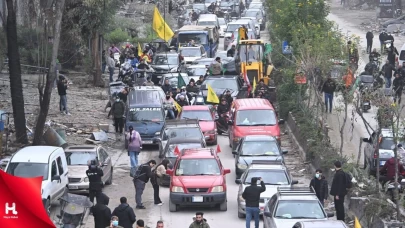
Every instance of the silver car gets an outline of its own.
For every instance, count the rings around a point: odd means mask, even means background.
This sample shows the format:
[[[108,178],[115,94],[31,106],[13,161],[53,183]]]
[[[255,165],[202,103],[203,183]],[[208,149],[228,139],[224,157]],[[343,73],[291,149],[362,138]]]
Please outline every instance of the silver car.
[[[102,180],[106,185],[112,184],[113,170],[111,158],[108,154],[106,150],[102,147],[98,145],[79,145],[77,146],[70,146],[65,149],[65,153],[69,171],[68,174],[69,186],[69,192],[80,193],[88,193],[89,189],[89,180],[86,174],[86,170],[88,170],[88,161],[92,160],[96,160],[103,171],[103,175]]]
[[[237,200],[238,204],[238,217],[241,218],[245,217],[246,213],[246,207],[245,202],[241,197],[246,187],[250,186],[252,177],[261,177],[266,186],[266,192],[261,193],[260,204],[259,203],[260,210],[260,214],[263,214],[265,204],[277,191],[277,187],[283,186],[288,187],[298,183],[298,181],[293,181],[286,167],[282,163],[282,161],[260,160],[254,160],[250,165],[246,171],[242,174],[241,179],[237,179],[235,182],[239,184],[239,188]]]

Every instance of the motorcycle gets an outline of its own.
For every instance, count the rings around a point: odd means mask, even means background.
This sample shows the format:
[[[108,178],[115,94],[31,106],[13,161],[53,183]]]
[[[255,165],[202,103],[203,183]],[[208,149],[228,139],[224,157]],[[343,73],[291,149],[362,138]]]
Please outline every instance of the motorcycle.
[[[395,186],[397,183],[398,193],[399,194],[404,192],[404,187],[402,181],[402,176],[399,176],[398,181],[391,180],[386,183],[386,187],[385,192],[388,196],[390,196],[392,202],[396,203],[395,192],[394,194]]]
[[[363,112],[366,112],[371,109],[371,102],[369,98],[368,99],[368,95],[371,91],[373,87],[374,79],[375,78],[371,75],[361,75],[360,78],[360,83],[359,90],[361,94],[361,105]]]
[[[115,64],[116,67],[120,67],[120,53],[115,53],[114,52],[113,57]]]
[[[119,70],[118,76],[118,80],[124,81],[123,80],[124,78],[129,75],[131,76],[133,73],[133,67],[132,67],[130,62],[124,62],[121,66]]]
[[[219,135],[226,134],[228,133],[229,128],[228,124],[229,118],[229,112],[227,113],[222,114],[223,123],[220,122],[221,118],[217,115],[216,114],[215,122],[217,126],[217,131]]]

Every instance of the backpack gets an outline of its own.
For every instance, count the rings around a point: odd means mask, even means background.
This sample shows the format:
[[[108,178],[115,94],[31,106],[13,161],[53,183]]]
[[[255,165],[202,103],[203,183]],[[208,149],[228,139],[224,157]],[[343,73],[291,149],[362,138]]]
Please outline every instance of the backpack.
[[[352,177],[349,173],[345,172],[344,171],[346,184],[345,185],[346,189],[349,189],[353,187],[352,178]]]

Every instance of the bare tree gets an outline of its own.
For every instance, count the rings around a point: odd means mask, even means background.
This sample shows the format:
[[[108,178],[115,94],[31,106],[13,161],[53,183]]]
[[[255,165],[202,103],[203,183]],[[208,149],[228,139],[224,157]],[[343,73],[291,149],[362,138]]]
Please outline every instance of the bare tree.
[[[50,101],[52,93],[52,86],[56,79],[57,74],[56,70],[59,45],[61,30],[61,23],[64,9],[65,5],[65,0],[59,0],[55,2],[56,6],[56,17],[54,27],[54,37],[52,51],[52,59],[50,67],[47,76],[46,80],[46,84],[43,93],[42,100],[40,100],[40,110],[37,121],[36,125],[34,138],[33,145],[39,145],[41,144],[44,127],[46,119],[48,114]]]

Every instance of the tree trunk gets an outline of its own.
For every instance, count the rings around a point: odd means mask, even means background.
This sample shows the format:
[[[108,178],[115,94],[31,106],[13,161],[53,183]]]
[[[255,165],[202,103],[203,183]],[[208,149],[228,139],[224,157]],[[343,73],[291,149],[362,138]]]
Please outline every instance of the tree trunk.
[[[26,122],[24,104],[23,90],[22,88],[21,69],[19,51],[17,40],[17,27],[16,14],[15,7],[12,0],[6,0],[8,13],[7,18],[7,24],[6,28],[8,48],[9,67],[10,83],[11,96],[15,129],[16,133],[16,141],[24,144],[28,143],[28,140],[26,130]]]
[[[343,156],[344,136],[344,134],[345,126],[347,121],[348,113],[347,115],[348,109],[348,101],[347,94],[343,94],[348,91],[344,91],[342,95],[343,95],[344,105],[344,110],[343,123],[340,130],[340,146],[339,151],[341,156]]]
[[[93,85],[96,86],[103,86],[103,88],[105,84],[102,79],[101,68],[100,58],[99,47],[99,33],[97,32],[93,32],[92,41],[92,52],[93,58],[92,56],[93,62]]]
[[[58,55],[58,51],[60,38],[61,28],[61,22],[65,5],[65,0],[57,0],[56,3],[56,18],[54,30],[54,37],[52,51],[52,59],[46,79],[46,83],[42,100],[40,106],[40,110],[37,121],[36,125],[34,138],[33,145],[40,145],[42,140],[45,122],[48,114],[50,101],[52,93],[52,88],[56,78],[57,74],[56,70],[57,64],[56,60]]]

